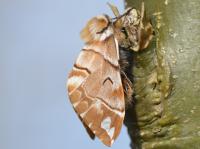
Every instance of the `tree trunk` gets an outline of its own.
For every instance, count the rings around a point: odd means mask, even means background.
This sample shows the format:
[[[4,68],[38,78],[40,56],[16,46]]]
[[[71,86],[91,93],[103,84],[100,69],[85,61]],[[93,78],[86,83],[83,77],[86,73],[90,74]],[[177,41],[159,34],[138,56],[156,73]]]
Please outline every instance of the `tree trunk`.
[[[146,19],[150,19],[156,34],[155,37],[148,48],[135,54],[134,59],[134,65],[132,70],[134,77],[134,103],[126,112],[125,124],[128,128],[128,132],[131,138],[131,147],[134,149],[200,149],[200,65],[200,0],[143,0],[145,5]],[[126,0],[126,7],[134,7],[140,10],[142,0]]]

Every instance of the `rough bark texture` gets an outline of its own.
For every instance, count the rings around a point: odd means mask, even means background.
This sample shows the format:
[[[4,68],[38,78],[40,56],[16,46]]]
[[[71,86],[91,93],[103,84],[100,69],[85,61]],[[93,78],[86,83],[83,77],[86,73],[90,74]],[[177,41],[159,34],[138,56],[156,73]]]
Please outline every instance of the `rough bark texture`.
[[[135,99],[132,107],[127,110],[125,124],[128,128],[128,132],[131,138],[131,145],[133,149],[200,149],[200,65],[200,0],[144,0],[146,14],[146,18],[150,19],[155,30],[156,35],[150,46],[146,49],[138,53],[135,53],[133,70],[134,80]],[[140,9],[142,0],[126,0],[126,7],[131,6]]]

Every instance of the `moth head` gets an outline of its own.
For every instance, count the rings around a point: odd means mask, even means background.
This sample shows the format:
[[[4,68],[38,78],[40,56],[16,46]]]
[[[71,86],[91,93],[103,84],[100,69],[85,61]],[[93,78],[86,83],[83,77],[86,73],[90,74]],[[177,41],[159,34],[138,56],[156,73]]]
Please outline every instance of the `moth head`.
[[[125,12],[122,18],[121,17],[122,21],[122,26],[125,27],[132,26],[132,25],[136,26],[139,25],[141,18],[139,13],[136,9],[132,8],[128,8]]]
[[[87,43],[93,41],[102,41],[106,39],[108,37],[113,34],[113,30],[112,29],[110,20],[109,16],[105,15],[99,15],[101,16],[97,16],[88,21],[88,22],[81,32],[80,34],[82,39]]]

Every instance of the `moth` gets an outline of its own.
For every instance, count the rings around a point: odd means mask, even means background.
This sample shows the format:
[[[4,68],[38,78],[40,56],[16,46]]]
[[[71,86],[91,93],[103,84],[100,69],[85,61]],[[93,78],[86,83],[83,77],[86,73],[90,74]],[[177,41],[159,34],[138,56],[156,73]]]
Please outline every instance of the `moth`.
[[[81,37],[84,41],[85,45],[79,55],[68,77],[67,86],[69,97],[74,109],[85,127],[91,138],[98,137],[106,146],[111,146],[118,136],[122,126],[125,115],[125,99],[130,99],[132,95],[132,82],[127,76],[126,69],[130,69],[127,59],[127,51],[137,51],[147,47],[152,37],[152,27],[149,22],[145,27],[143,23],[144,11],[144,4],[142,4],[141,11],[131,8],[127,9],[124,14],[120,15],[118,9],[113,5],[109,4],[116,18],[111,18],[107,15],[103,15],[97,16],[88,21],[88,22],[81,32]]]

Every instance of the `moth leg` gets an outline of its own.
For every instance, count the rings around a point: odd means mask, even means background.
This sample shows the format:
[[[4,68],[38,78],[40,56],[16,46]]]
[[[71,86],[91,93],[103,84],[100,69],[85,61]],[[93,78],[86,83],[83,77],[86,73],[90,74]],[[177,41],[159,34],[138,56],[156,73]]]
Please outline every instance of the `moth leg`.
[[[129,78],[127,76],[124,71],[121,71],[122,84],[123,86],[125,98],[125,105],[126,109],[130,104],[131,106],[132,101],[133,89],[133,85]]]
[[[148,47],[148,46],[154,35],[153,27],[152,26],[150,22],[148,22],[144,27],[144,29],[141,29],[140,38],[140,50],[142,50]]]

